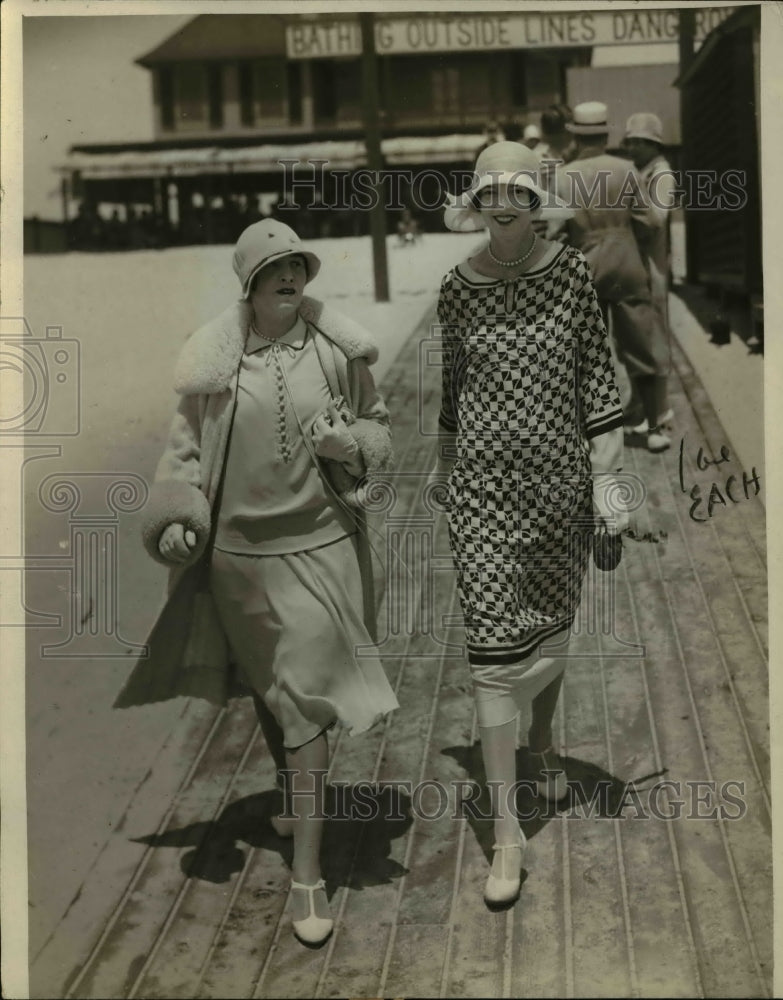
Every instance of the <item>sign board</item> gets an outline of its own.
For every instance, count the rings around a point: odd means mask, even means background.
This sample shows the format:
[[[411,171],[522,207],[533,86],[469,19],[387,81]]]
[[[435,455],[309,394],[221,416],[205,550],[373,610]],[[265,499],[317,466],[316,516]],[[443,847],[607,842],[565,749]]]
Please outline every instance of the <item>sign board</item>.
[[[380,55],[413,54],[536,48],[555,48],[602,45],[676,43],[678,39],[679,21],[677,8],[663,9],[642,9],[524,13],[473,13],[461,16],[378,17],[375,27],[376,52]],[[361,36],[358,22],[345,19],[318,19],[287,24],[286,33],[287,55],[289,59],[305,59],[339,57],[358,57],[361,53]],[[709,32],[733,12],[733,7],[695,9],[696,42],[702,41]]]

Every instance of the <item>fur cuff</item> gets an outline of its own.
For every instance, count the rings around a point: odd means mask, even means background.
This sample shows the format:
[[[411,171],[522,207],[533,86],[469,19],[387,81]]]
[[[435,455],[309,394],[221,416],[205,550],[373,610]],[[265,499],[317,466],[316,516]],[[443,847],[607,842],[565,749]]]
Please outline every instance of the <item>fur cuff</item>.
[[[153,559],[167,567],[192,565],[202,554],[209,538],[211,523],[211,511],[206,497],[199,489],[181,480],[168,479],[153,484],[148,502],[145,509],[141,528],[144,547]],[[173,523],[182,523],[186,530],[194,531],[197,541],[186,563],[173,563],[163,558],[158,548],[160,537],[164,530]]]
[[[389,471],[392,467],[393,459],[390,430],[386,425],[370,419],[358,418],[349,428],[359,446],[367,474]]]
[[[366,472],[359,478],[351,475],[340,463],[330,462],[330,479],[335,489],[344,503],[354,509],[365,509],[365,503],[361,496],[366,490],[373,477],[391,470],[393,466],[393,457],[389,427],[374,420],[359,418],[348,426],[359,446]]]

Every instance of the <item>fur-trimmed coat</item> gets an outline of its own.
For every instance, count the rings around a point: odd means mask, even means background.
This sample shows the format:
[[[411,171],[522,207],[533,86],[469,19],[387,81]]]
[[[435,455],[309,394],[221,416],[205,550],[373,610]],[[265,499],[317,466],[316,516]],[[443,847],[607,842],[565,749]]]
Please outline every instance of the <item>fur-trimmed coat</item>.
[[[252,315],[251,305],[241,299],[187,338],[175,370],[175,389],[181,398],[172,423],[167,446],[158,465],[142,527],[144,545],[152,557],[170,567],[168,597],[147,639],[147,655],[140,658],[113,706],[128,707],[184,696],[202,697],[222,706],[230,696],[250,693],[238,680],[209,587],[209,564],[214,514],[234,410],[238,372]],[[377,349],[364,328],[315,299],[304,297],[299,310],[311,329],[332,396],[343,395],[357,419],[348,427],[357,442],[368,476],[390,469],[392,456],[388,412],[368,368],[377,358]],[[369,547],[364,516],[357,502],[356,482],[339,463],[322,460],[320,470],[330,493],[338,495],[359,526],[359,560],[363,583],[365,621],[371,635],[375,635],[375,608]],[[161,556],[157,546],[162,533],[171,523],[180,523],[195,533],[197,541],[186,564],[172,565]]]

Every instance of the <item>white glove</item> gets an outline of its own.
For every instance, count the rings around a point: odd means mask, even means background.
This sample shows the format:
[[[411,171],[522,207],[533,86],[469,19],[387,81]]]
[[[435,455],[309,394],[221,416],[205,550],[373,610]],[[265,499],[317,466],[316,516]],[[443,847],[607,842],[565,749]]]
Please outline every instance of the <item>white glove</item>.
[[[627,491],[612,473],[593,474],[593,503],[599,522],[598,529],[607,531],[611,534],[619,534],[628,528],[630,521],[629,515],[624,501]]]
[[[334,402],[331,402],[325,413],[318,416],[313,424],[312,433],[315,451],[318,456],[343,463],[353,475],[361,475],[363,470],[359,446],[348,427]]]
[[[167,560],[176,563],[181,563],[187,560],[191,551],[196,544],[196,534],[191,530],[186,531],[183,525],[179,523],[172,523],[163,531],[158,544],[159,553]]]

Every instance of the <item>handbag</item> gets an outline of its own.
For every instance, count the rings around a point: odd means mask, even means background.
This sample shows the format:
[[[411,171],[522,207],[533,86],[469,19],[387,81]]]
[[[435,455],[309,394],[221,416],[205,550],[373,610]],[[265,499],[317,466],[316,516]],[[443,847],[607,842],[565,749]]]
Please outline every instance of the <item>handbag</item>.
[[[331,424],[331,411],[336,411],[339,416],[346,425],[351,425],[356,421],[356,417],[344,396],[340,395],[332,398],[329,409],[323,412],[323,414]]]
[[[615,570],[620,562],[622,554],[622,535],[603,532],[594,536],[593,551],[593,559],[598,569],[604,572],[610,572]]]

